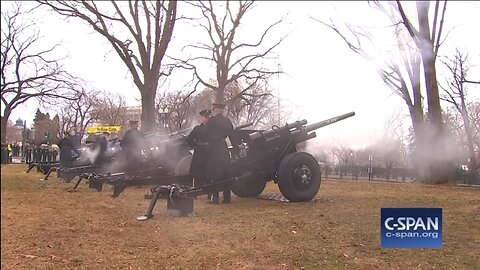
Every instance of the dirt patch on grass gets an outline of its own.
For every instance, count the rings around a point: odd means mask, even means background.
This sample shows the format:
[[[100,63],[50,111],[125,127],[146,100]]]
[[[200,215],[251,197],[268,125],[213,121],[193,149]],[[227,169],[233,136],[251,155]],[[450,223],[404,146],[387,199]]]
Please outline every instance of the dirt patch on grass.
[[[269,200],[233,198],[230,205],[209,205],[203,196],[195,200],[194,216],[186,218],[166,217],[166,201],[158,201],[153,219],[145,222],[136,222],[135,217],[145,213],[149,201],[143,199],[146,188],[129,188],[118,198],[111,198],[111,188],[106,188],[101,193],[90,191],[86,183],[81,184],[77,192],[67,192],[72,186],[53,177],[47,181],[39,181],[43,176],[36,172],[26,174],[24,165],[1,165],[1,269],[333,269],[480,269],[480,189],[446,186],[355,181],[323,181],[317,200],[306,203],[285,203]],[[380,249],[380,211],[381,207],[443,207],[443,249]],[[279,193],[277,186],[269,183],[264,193]]]

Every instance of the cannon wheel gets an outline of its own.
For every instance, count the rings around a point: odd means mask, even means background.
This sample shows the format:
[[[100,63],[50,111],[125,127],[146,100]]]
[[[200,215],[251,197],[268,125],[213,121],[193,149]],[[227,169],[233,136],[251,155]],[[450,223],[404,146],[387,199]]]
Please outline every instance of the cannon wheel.
[[[189,173],[190,167],[192,160],[192,155],[188,155],[183,157],[177,162],[177,163],[175,166],[175,172],[174,172],[176,176],[184,175],[188,175]]]
[[[278,185],[282,195],[290,201],[295,202],[303,202],[312,200],[316,195],[320,187],[321,179],[321,175],[319,165],[313,156],[304,152],[296,152],[289,154],[283,158],[280,164],[278,174]]]
[[[263,174],[255,174],[239,181],[235,181],[232,185],[231,189],[234,194],[239,197],[255,197],[262,193],[266,185],[266,180]]]

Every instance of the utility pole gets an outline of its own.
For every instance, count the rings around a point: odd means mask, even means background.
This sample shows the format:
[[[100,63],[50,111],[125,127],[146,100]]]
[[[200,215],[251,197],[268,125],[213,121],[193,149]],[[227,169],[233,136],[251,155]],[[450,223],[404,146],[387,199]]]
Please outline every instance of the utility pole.
[[[25,162],[26,158],[25,157],[26,137],[26,120],[24,120],[23,125],[22,135],[22,139],[21,156],[21,162]]]
[[[281,126],[281,116],[280,97],[280,79],[281,67],[279,54],[277,54],[277,69],[278,67],[277,80],[278,85],[277,88],[277,115],[278,121],[277,126]]]

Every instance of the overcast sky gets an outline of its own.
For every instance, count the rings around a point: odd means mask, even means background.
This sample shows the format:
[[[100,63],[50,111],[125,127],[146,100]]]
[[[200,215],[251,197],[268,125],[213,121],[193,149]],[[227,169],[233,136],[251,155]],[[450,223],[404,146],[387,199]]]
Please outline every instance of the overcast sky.
[[[406,106],[401,98],[392,94],[379,78],[373,67],[362,58],[350,51],[341,39],[331,30],[309,18],[310,16],[327,21],[330,16],[338,21],[347,20],[353,24],[379,28],[383,26],[386,18],[382,13],[369,8],[366,2],[262,2],[256,2],[256,7],[243,27],[246,32],[261,29],[288,13],[288,16],[278,34],[292,32],[278,49],[278,59],[272,61],[272,65],[279,65],[286,74],[272,78],[271,83],[279,93],[283,104],[292,108],[291,121],[305,118],[311,123],[352,111],[356,111],[356,116],[317,131],[318,140],[327,144],[347,144],[356,148],[372,143],[382,132],[385,120],[394,112],[401,110],[407,115]],[[124,65],[116,54],[100,35],[92,32],[91,28],[79,22],[67,22],[54,16],[40,18],[44,23],[41,32],[45,37],[46,42],[62,41],[63,51],[69,54],[66,66],[70,72],[86,80],[94,89],[124,93],[130,105],[139,105],[139,92],[131,81]],[[480,39],[478,33],[480,22],[480,4],[476,2],[464,2],[452,1],[447,4],[445,32],[453,28],[441,50],[444,55],[453,52],[455,47],[468,50],[471,64],[478,66],[472,69],[471,74],[480,74],[478,67],[480,63]],[[33,102],[26,107],[21,107],[12,113],[11,121],[30,115],[27,119],[28,126],[37,108]],[[183,36],[189,35],[176,32],[177,41],[172,44],[180,44]],[[478,89],[471,89],[472,96],[480,97]],[[171,83],[172,90],[177,90],[183,83],[177,85]],[[5,4],[2,0],[2,11]]]

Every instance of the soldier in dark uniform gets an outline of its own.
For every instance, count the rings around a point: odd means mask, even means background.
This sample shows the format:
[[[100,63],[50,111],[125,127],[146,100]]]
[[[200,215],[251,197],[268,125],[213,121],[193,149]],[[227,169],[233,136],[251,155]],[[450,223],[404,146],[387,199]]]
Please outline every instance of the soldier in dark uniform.
[[[26,145],[25,151],[26,163],[31,163],[32,161],[32,146],[30,145]]]
[[[194,147],[194,152],[190,168],[190,176],[194,177],[195,185],[196,186],[202,185],[207,183],[207,176],[208,154],[208,145],[207,140],[208,140],[205,126],[208,121],[210,117],[211,111],[206,109],[200,112],[201,122],[200,124],[194,127],[187,137],[187,141],[190,146]]]
[[[207,174],[209,181],[214,182],[227,179],[231,177],[231,173],[230,154],[225,140],[228,136],[234,149],[238,151],[238,143],[233,133],[234,131],[233,125],[231,121],[223,115],[225,104],[213,103],[213,117],[209,119],[206,125],[208,146],[208,158]],[[230,203],[231,195],[231,191],[228,187],[223,190],[223,203]],[[219,203],[219,195],[218,192],[213,194],[212,199],[212,203],[217,204]]]
[[[69,138],[74,148],[77,149],[81,148],[81,142],[83,135],[79,133],[76,127],[73,127],[73,134],[74,135],[70,134]]]
[[[39,163],[38,158],[38,145],[34,145],[33,148],[32,152],[33,162],[37,163],[38,161]]]
[[[73,160],[72,154],[72,150],[78,153],[71,140],[68,132],[65,132],[63,138],[59,141],[58,145],[60,149],[60,162],[61,166],[70,166]]]
[[[100,165],[106,162],[106,152],[108,148],[108,143],[107,138],[110,134],[107,132],[103,132],[102,135],[98,136],[95,143],[95,148],[98,149],[99,152],[94,162],[95,165]]]
[[[122,150],[124,158],[125,166],[126,169],[134,169],[136,165],[140,164],[142,157],[142,153],[144,138],[144,134],[138,130],[138,121],[130,121],[130,128],[125,134],[120,143]]]

